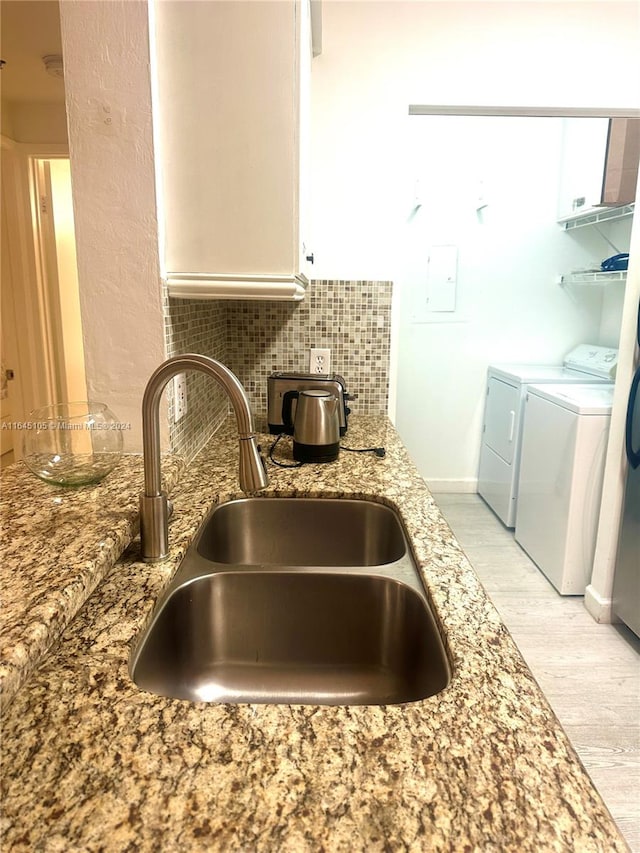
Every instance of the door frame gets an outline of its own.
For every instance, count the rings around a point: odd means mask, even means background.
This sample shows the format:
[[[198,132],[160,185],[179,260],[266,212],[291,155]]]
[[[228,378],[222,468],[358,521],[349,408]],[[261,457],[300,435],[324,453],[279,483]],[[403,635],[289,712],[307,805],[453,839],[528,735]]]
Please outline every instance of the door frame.
[[[434,105],[426,105],[410,104],[408,110],[409,115],[471,116],[542,117],[569,118],[640,118],[640,108],[592,108],[528,106],[504,106],[480,105],[476,106]]]
[[[37,219],[37,200],[35,174],[35,160],[41,159],[69,158],[68,146],[63,144],[31,144],[19,143],[5,136],[0,136],[2,155],[2,199],[6,220],[8,244],[8,256],[10,298],[5,301],[14,315],[8,319],[14,323],[16,346],[13,356],[17,363],[9,366],[15,370],[12,391],[13,418],[18,421],[25,421],[33,408],[58,400],[59,393],[54,354],[56,345],[56,328],[49,310],[51,295],[41,268],[42,248]]]

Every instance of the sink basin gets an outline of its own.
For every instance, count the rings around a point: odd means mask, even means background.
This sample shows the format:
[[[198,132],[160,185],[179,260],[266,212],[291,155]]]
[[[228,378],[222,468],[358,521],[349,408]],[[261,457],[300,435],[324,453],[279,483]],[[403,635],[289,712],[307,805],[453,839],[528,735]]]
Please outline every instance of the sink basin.
[[[407,550],[401,524],[395,512],[387,506],[369,501],[344,499],[249,498],[230,502],[215,508],[204,522],[197,545],[197,551],[205,559],[223,564],[281,566],[373,566],[391,563],[401,558]]]
[[[171,697],[199,701],[310,704],[393,704],[420,700],[441,691],[451,680],[445,650],[397,514],[389,508],[372,502],[352,500],[256,498],[230,502],[214,509],[203,523],[175,577],[159,601],[147,627],[134,647],[130,663],[131,677],[140,688]]]
[[[153,629],[134,666],[134,681],[145,690],[179,698],[206,701],[335,704],[376,704],[406,702],[432,695],[448,684],[448,667],[431,614],[418,594],[403,583],[379,576],[268,571],[211,574],[194,580],[175,591],[158,614]]]

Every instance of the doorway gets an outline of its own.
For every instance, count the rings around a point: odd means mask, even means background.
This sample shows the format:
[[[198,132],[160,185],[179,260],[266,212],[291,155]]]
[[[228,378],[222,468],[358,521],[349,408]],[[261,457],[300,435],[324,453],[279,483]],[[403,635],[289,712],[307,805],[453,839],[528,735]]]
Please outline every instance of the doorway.
[[[621,277],[611,282],[571,281],[568,272],[597,266],[612,253],[629,250],[632,215],[597,227],[565,229],[562,220],[564,195],[577,195],[590,197],[592,183],[599,203],[603,161],[597,174],[597,156],[604,157],[609,119],[597,116],[427,115],[409,118],[407,158],[412,164],[406,193],[413,209],[407,207],[396,313],[397,398],[396,425],[415,462],[433,491],[476,491],[487,365],[505,362],[561,364],[566,353],[582,342],[618,348],[625,296],[625,282]],[[583,187],[582,174],[574,176],[567,164],[576,165],[576,131],[587,179]],[[593,150],[594,168],[586,154]]]
[[[55,397],[51,402],[61,403],[86,399],[86,384],[73,212],[70,165],[69,158],[55,158],[47,159],[33,157],[31,161],[34,189],[32,204],[35,215],[35,236],[41,282],[42,297],[46,304],[47,336],[50,349],[49,361]]]
[[[32,145],[23,145],[4,138],[2,169],[2,311],[0,315],[2,338],[2,386],[0,392],[0,412],[3,424],[0,463],[3,467],[21,457],[20,429],[12,427],[25,421],[32,410],[46,404],[87,398],[71,190],[69,157]]]

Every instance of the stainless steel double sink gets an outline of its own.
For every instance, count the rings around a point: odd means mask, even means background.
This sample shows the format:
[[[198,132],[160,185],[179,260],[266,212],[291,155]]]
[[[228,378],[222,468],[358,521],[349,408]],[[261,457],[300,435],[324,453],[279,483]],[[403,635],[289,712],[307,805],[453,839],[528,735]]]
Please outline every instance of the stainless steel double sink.
[[[173,579],[156,606],[130,657],[130,673],[135,683],[144,690],[176,698],[208,702],[314,704],[394,704],[418,700],[436,694],[449,684],[450,670],[440,633],[432,614],[401,521],[391,507],[365,500],[261,497],[233,501],[214,508],[203,523]]]

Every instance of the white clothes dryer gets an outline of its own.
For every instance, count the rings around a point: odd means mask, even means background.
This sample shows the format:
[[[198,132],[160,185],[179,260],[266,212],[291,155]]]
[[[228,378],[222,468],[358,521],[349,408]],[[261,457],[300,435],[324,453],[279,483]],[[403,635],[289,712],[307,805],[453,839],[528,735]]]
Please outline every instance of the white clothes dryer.
[[[613,397],[613,385],[582,384],[572,385],[530,385],[526,397],[519,488],[519,501],[515,538],[561,595],[583,595],[591,577],[601,499],[604,467]]]
[[[528,387],[532,384],[611,383],[616,371],[618,349],[582,344],[569,352],[562,365],[501,364],[489,365],[477,491],[485,501],[508,528],[515,528],[518,506],[518,483],[525,397]]]

